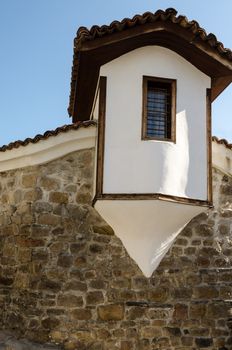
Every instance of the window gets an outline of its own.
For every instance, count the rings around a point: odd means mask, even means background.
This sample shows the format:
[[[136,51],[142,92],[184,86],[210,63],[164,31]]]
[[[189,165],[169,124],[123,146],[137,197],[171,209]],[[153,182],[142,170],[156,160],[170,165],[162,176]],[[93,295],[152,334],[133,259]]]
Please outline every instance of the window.
[[[143,79],[143,123],[142,138],[145,140],[155,139],[156,140],[164,140],[171,141],[175,142],[175,131],[176,97],[176,81],[174,80],[161,78],[149,77],[144,76]]]

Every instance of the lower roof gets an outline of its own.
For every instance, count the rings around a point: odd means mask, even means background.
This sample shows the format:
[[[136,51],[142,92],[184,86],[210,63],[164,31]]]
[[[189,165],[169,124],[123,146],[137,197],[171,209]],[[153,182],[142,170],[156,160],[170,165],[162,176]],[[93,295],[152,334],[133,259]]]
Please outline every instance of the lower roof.
[[[46,140],[51,137],[54,137],[62,133],[66,133],[72,130],[76,130],[82,128],[86,128],[90,126],[94,126],[98,123],[92,120],[88,120],[90,121],[79,121],[79,122],[67,125],[64,125],[53,130],[49,130],[42,134],[39,134],[32,138],[27,138],[24,140],[20,140],[14,141],[6,145],[1,146],[0,148],[0,152],[5,152],[9,150],[16,149],[23,146],[24,147],[30,144],[35,144],[43,140]]]

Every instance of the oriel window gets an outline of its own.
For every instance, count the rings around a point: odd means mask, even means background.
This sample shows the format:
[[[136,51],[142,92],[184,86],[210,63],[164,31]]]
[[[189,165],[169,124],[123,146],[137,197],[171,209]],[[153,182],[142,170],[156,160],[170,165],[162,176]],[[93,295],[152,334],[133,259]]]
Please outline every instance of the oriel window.
[[[176,104],[176,80],[144,76],[143,79],[143,123],[142,138],[146,140],[152,139],[159,140],[171,141],[175,142],[175,126]]]

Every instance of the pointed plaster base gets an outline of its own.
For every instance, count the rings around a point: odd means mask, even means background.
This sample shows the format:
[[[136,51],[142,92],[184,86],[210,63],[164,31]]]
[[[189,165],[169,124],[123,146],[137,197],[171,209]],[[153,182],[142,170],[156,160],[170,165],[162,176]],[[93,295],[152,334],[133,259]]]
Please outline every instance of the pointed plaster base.
[[[171,202],[156,200],[98,200],[95,205],[96,209],[100,214],[109,224],[113,228],[115,233],[121,240],[129,254],[136,262],[146,277],[150,277],[172,244],[178,234],[190,220],[199,214],[207,210],[207,208],[198,206],[180,204]]]

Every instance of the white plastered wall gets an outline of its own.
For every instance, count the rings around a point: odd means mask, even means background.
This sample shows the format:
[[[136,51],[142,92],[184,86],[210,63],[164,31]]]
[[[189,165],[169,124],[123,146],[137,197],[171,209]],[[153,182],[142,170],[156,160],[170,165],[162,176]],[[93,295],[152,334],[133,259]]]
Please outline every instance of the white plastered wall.
[[[216,142],[212,142],[213,166],[223,172],[230,175],[231,177],[232,173],[232,150],[228,148],[223,144],[220,144]]]
[[[136,262],[146,277],[150,277],[161,261],[169,249],[175,239],[179,233],[192,218],[208,209],[205,207],[187,205],[158,200],[100,200],[96,202],[95,207],[101,215],[112,227],[115,233],[121,240],[130,255]]]
[[[104,177],[103,189],[104,193],[159,193],[176,196],[205,200],[207,199],[207,155],[206,122],[206,89],[210,87],[210,78],[201,72],[179,55],[165,48],[157,46],[147,46],[130,52],[112,61],[101,67],[100,75],[107,77],[106,121],[105,140]],[[176,144],[171,142],[153,141],[141,141],[142,112],[142,79],[143,75],[177,79]]]

